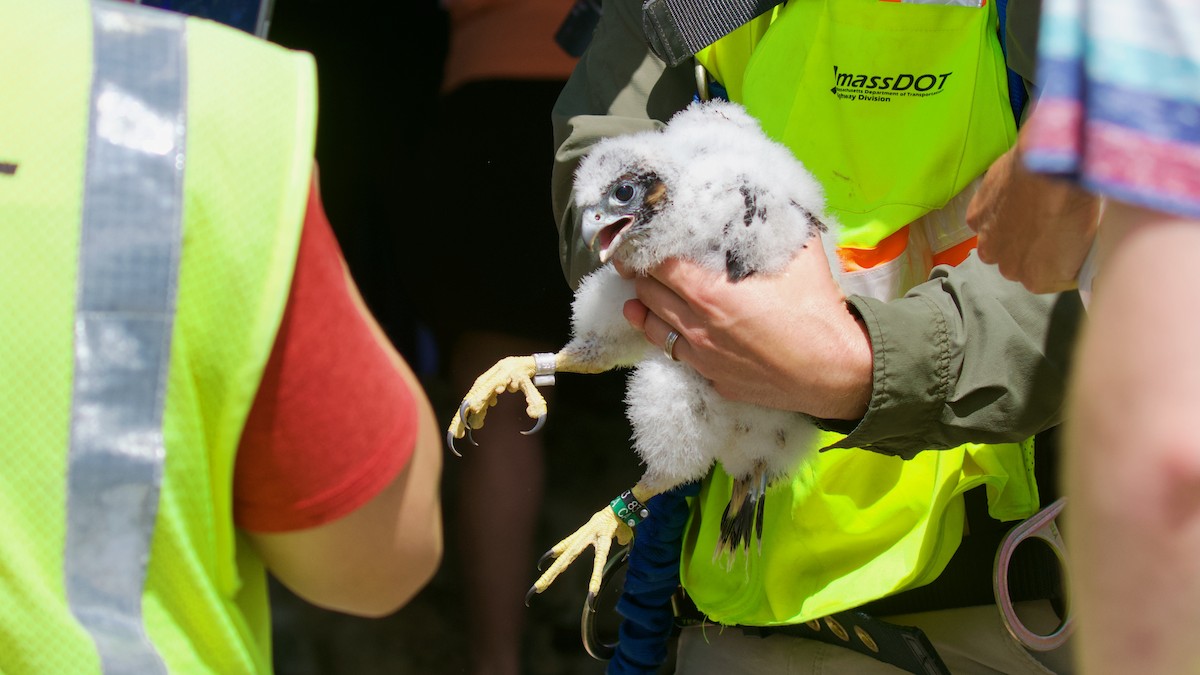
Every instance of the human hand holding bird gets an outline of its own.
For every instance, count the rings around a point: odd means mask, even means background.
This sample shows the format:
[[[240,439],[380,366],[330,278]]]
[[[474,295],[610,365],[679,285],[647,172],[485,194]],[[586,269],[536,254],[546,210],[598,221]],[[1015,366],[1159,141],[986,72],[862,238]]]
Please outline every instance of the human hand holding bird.
[[[832,276],[824,253],[815,246],[800,250],[780,274],[755,276],[734,284],[726,276],[686,259],[669,259],[634,281],[638,298],[625,303],[624,316],[636,328],[643,331],[650,345],[661,345],[672,329],[680,334],[673,355],[697,370],[725,398],[779,409],[800,411],[818,418],[851,420],[863,417],[870,397],[873,363],[870,341],[863,321],[847,307],[844,293]]]

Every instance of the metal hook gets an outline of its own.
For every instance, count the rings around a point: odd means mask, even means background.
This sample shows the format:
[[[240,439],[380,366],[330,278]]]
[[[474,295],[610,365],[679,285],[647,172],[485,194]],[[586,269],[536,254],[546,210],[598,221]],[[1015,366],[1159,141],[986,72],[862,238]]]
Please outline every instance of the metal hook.
[[[1044,541],[1056,555],[1064,576],[1064,593],[1069,587],[1065,578],[1068,573],[1068,558],[1066,548],[1054,519],[1060,514],[1066,502],[1066,497],[1059,499],[1012,529],[1002,540],[995,559],[993,580],[995,597],[1005,626],[1013,637],[1030,649],[1043,652],[1053,650],[1063,645],[1074,630],[1074,619],[1068,595],[1064,619],[1054,631],[1045,635],[1033,632],[1017,616],[1009,590],[1008,579],[1012,556],[1019,545],[1027,539],[1034,538]]]

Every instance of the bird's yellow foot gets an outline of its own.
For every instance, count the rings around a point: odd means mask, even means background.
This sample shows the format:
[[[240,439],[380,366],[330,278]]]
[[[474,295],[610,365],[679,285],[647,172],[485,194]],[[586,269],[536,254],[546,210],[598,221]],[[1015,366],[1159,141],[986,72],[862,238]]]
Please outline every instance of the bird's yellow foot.
[[[545,421],[547,406],[545,399],[538,390],[537,386],[553,384],[554,354],[536,354],[529,356],[503,358],[477,379],[462,401],[458,412],[450,423],[446,438],[449,447],[456,455],[460,454],[455,447],[454,440],[465,435],[473,445],[477,445],[469,432],[483,426],[488,408],[495,405],[501,393],[523,391],[527,402],[527,415],[537,421],[532,429],[521,433],[531,434],[540,430]]]
[[[634,526],[650,514],[645,506],[632,495],[631,491],[626,491],[607,506],[593,515],[585,525],[547,551],[537,565],[540,571],[546,562],[553,560],[553,564],[544,572],[526,594],[527,607],[533,596],[546,590],[568,566],[574,562],[589,545],[595,548],[593,568],[588,587],[588,605],[592,606],[600,590],[612,540],[616,539],[619,545],[625,545],[632,539]]]

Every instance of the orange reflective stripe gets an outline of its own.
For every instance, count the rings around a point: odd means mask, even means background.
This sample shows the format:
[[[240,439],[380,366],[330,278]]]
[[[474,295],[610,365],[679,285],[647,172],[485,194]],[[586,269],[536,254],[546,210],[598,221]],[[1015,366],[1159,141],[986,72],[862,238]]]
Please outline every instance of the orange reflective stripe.
[[[944,264],[955,266],[962,262],[977,245],[977,237],[973,236],[968,239],[950,248],[932,256],[932,262],[934,266]]]
[[[900,257],[907,248],[909,236],[909,230],[907,225],[887,237],[871,248],[861,248],[839,247],[838,252],[845,271],[851,272],[871,269],[887,263]]]

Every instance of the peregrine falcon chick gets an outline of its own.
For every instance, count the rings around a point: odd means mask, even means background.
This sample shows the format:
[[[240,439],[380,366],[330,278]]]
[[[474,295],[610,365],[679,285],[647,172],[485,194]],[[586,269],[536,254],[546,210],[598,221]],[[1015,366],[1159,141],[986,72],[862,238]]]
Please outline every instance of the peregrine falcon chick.
[[[573,194],[582,216],[580,235],[603,264],[580,282],[572,306],[572,338],[558,353],[504,358],[476,381],[447,431],[448,444],[482,426],[486,412],[500,393],[521,389],[527,397],[527,413],[542,425],[547,407],[535,385],[559,372],[598,373],[617,368],[634,368],[627,385],[627,415],[634,431],[633,445],[646,470],[637,485],[590,518],[589,523],[550,550],[543,559],[556,559],[529,591],[540,594],[588,545],[596,547],[589,597],[597,594],[612,538],[626,544],[648,498],[705,476],[717,461],[734,480],[732,498],[722,519],[721,535],[715,555],[735,556],[763,534],[763,501],[770,486],[795,472],[813,447],[814,425],[805,415],[724,399],[696,371],[655,348],[622,317],[622,305],[635,296],[632,281],[621,278],[611,263],[616,260],[640,275],[669,257],[684,258],[723,272],[735,283],[751,275],[779,273],[801,247],[822,245],[835,276],[840,268],[821,187],[787,148],[766,137],[757,122],[735,103],[714,101],[693,103],[658,130],[610,138],[597,143],[576,169]]]

